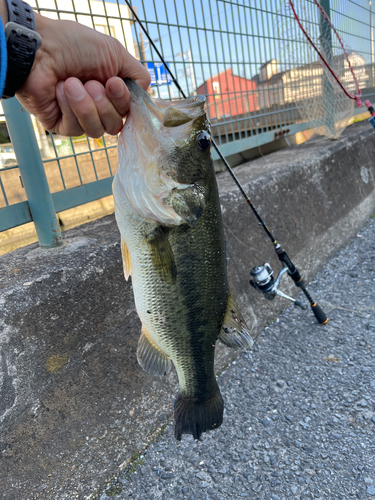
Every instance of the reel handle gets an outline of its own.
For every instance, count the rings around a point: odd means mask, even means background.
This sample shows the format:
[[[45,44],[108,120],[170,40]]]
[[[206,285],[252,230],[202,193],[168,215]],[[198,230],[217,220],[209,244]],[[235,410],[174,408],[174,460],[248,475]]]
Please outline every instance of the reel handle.
[[[308,309],[307,308],[307,305],[302,302],[298,300],[295,300],[294,302],[295,306],[297,306],[304,310]]]
[[[311,308],[316,318],[319,323],[324,325],[325,324],[328,322],[328,318],[320,307],[320,306],[315,303],[311,305]]]

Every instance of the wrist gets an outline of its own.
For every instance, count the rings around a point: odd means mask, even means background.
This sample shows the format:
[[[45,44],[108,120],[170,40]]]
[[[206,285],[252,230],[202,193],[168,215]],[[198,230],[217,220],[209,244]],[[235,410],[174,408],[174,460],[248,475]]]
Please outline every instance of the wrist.
[[[35,31],[41,36],[42,40],[42,44],[40,48],[36,53],[33,68],[37,64],[40,59],[43,58],[43,54],[48,50],[50,38],[48,33],[50,22],[54,21],[41,15],[35,12],[34,11],[35,21]]]
[[[52,19],[34,12],[35,16],[36,30],[41,37],[43,42],[40,48],[36,53],[34,64],[36,66],[41,63],[44,66],[49,65],[53,65],[53,70],[56,74],[60,73],[64,73],[64,57],[66,53],[62,47],[71,43],[74,38],[78,23],[73,21],[57,19]],[[56,66],[56,61],[60,61],[60,66]],[[79,45],[77,48],[77,52],[81,51]],[[74,59],[74,54],[72,54],[70,58]],[[69,28],[71,24],[73,27]]]
[[[47,32],[51,24],[54,23],[54,20],[44,16],[36,12],[34,12],[35,20],[35,30],[39,33],[43,40],[43,34],[44,36]]]
[[[3,25],[5,28],[5,25],[8,21],[8,13],[6,4],[4,0],[0,0],[0,14]]]
[[[7,51],[7,70],[5,86],[3,93],[2,98],[6,98],[13,97],[18,90],[23,86],[32,68],[36,52],[41,44],[41,37],[35,30],[35,21],[34,14],[31,7],[22,0],[6,0],[6,4],[8,15],[8,21],[5,26],[5,32]]]

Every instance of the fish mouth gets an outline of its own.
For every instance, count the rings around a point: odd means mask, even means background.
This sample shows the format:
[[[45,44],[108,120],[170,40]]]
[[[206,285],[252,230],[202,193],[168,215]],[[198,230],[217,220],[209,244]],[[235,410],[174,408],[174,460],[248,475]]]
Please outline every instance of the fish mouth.
[[[168,101],[159,98],[153,99],[137,84],[133,81],[129,79],[124,79],[125,83],[130,91],[130,111],[135,121],[137,126],[141,126],[141,123],[151,119],[153,125],[159,133],[163,127],[168,128],[173,128],[194,121],[201,116],[205,115],[204,106],[206,99],[204,95],[198,95],[183,99]]]
[[[191,160],[191,153],[200,150],[195,139],[199,131],[209,131],[209,125],[204,108],[205,97],[201,95],[173,101],[164,101],[160,99],[153,99],[140,87],[134,81],[126,79],[125,83],[130,91],[130,108],[118,144],[119,166],[117,170],[115,181],[118,202],[123,202],[132,207],[132,211],[143,219],[155,221],[162,224],[172,226],[181,224],[186,220],[175,211],[170,201],[170,192],[176,189],[188,189],[202,174],[201,162]]]
[[[206,99],[204,95],[198,95],[186,98],[170,101],[166,101],[160,98],[154,99],[154,101],[158,106],[160,108],[167,108],[171,106],[182,108],[193,109],[197,107],[200,108],[205,104]]]

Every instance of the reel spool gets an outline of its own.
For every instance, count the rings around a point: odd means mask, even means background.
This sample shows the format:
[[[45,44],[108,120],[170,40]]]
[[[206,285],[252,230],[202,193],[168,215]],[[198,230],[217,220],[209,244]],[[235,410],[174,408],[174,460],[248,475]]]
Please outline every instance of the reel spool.
[[[263,265],[252,268],[249,275],[253,278],[249,282],[255,289],[264,294],[265,298],[269,300],[273,300],[277,294],[293,302],[295,306],[297,306],[304,310],[308,307],[300,301],[296,300],[282,292],[278,289],[282,278],[285,273],[288,272],[288,268],[284,267],[280,272],[276,279],[273,276],[273,270],[269,263],[264,263]]]

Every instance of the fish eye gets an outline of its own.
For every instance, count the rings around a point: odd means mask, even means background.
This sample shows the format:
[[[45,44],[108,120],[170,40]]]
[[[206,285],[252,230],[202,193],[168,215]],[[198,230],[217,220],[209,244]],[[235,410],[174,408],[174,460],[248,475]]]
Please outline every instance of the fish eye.
[[[206,132],[201,132],[203,133],[199,133],[196,140],[201,151],[205,151],[206,149],[210,147],[210,135]]]

